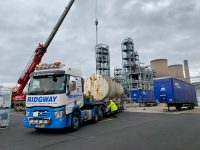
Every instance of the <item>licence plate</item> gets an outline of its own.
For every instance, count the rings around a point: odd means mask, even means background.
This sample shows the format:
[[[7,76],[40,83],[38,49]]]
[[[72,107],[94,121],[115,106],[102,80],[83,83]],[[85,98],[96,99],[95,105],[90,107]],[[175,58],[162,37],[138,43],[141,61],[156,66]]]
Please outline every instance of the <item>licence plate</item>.
[[[46,126],[44,125],[36,125],[37,128],[44,128]]]
[[[38,117],[38,112],[33,112],[33,117]]]

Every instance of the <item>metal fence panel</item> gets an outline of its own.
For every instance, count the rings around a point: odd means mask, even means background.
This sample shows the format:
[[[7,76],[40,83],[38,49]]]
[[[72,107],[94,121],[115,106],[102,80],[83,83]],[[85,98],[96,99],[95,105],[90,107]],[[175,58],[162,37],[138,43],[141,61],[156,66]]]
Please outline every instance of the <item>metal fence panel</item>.
[[[0,109],[3,108],[10,108],[11,106],[11,95],[12,95],[10,90],[0,90]]]
[[[9,90],[5,89],[1,89],[0,92],[0,128],[7,127],[9,126],[9,116],[11,105],[11,98],[12,92]]]
[[[1,129],[3,127],[8,127],[9,125],[9,117],[10,109],[0,109],[0,125]]]

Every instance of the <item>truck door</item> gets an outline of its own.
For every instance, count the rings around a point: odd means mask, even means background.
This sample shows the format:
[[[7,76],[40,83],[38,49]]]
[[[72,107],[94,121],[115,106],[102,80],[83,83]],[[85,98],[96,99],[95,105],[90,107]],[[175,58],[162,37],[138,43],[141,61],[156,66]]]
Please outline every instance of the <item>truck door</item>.
[[[68,77],[67,90],[66,88],[67,92],[66,90],[67,95],[68,99],[67,97],[66,109],[68,113],[71,113],[73,111],[74,107],[79,107],[80,109],[83,105],[83,98],[82,85],[81,78],[79,77],[77,77],[70,75]]]

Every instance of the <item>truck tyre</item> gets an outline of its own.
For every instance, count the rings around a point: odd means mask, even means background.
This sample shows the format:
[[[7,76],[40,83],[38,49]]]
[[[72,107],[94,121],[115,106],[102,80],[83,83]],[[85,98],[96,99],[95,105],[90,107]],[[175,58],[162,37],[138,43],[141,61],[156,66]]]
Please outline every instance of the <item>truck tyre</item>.
[[[192,110],[190,109],[192,109],[192,105],[191,105],[187,107],[189,108],[188,109]]]
[[[99,116],[97,111],[95,111],[94,116],[92,120],[93,123],[97,123],[99,119]]]
[[[176,105],[176,110],[181,111],[181,105]]]
[[[194,109],[194,104],[190,104],[189,109]]]
[[[168,111],[170,111],[170,106],[171,105],[167,104]]]
[[[192,104],[191,108],[194,109],[194,104]]]
[[[120,106],[120,113],[124,112],[123,111],[123,106]]]
[[[80,128],[81,122],[80,114],[76,111],[72,113],[71,127],[72,131],[76,131]]]
[[[98,120],[101,121],[103,119],[104,113],[102,109],[99,111]]]
[[[119,105],[118,109],[118,113],[121,113],[121,107]]]

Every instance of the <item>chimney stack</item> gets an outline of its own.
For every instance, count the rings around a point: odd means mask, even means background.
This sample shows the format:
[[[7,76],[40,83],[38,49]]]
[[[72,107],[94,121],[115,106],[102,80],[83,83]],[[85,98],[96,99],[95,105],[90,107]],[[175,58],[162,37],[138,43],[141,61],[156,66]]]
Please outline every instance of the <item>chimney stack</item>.
[[[190,75],[189,71],[188,60],[184,60],[184,70],[186,81],[186,82],[190,83]]]

